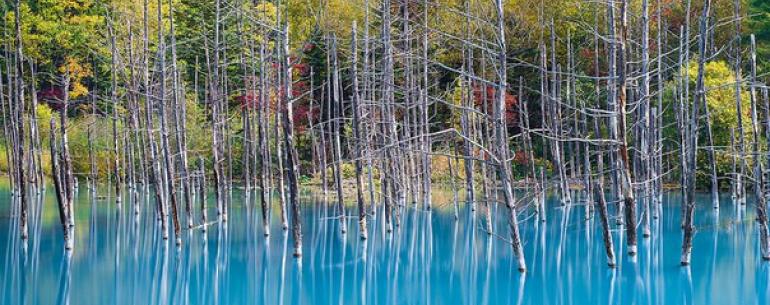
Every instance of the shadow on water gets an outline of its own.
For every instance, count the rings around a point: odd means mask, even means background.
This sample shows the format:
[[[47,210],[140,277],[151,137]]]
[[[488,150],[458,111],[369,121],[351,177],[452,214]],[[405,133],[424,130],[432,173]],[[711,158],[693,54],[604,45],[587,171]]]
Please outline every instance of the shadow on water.
[[[474,215],[467,206],[460,205],[460,218],[455,220],[452,202],[434,204],[433,213],[411,207],[400,207],[401,223],[388,234],[381,205],[370,215],[368,240],[359,239],[356,215],[347,218],[348,234],[342,234],[335,208],[307,197],[302,210],[305,256],[297,260],[291,255],[292,236],[281,229],[279,208],[271,208],[271,236],[263,236],[258,196],[235,192],[228,223],[212,223],[205,232],[199,227],[183,231],[183,244],[177,248],[172,240],[162,240],[151,199],[143,192],[124,198],[122,209],[114,205],[114,199],[94,198],[84,191],[78,192],[76,206],[75,249],[65,253],[52,191],[37,194],[30,213],[30,240],[20,241],[15,207],[6,188],[0,190],[0,251],[3,276],[0,288],[0,304],[425,304],[765,304],[770,296],[770,266],[759,258],[752,201],[744,207],[734,207],[726,195],[722,210],[711,210],[707,195],[697,198],[702,203],[696,212],[696,233],[691,267],[683,268],[678,265],[681,240],[679,195],[666,194],[662,207],[651,220],[651,237],[639,241],[639,255],[633,259],[625,255],[624,230],[612,220],[612,232],[618,257],[616,269],[607,268],[599,221],[596,217],[584,220],[582,206],[561,207],[555,199],[549,199],[548,220],[542,223],[528,210],[522,212],[521,231],[530,271],[524,274],[518,273],[508,237],[508,222],[503,216],[504,207],[493,206],[494,234],[488,234],[482,208]],[[135,215],[131,200],[138,200],[140,213]],[[609,214],[617,215],[614,203]]]

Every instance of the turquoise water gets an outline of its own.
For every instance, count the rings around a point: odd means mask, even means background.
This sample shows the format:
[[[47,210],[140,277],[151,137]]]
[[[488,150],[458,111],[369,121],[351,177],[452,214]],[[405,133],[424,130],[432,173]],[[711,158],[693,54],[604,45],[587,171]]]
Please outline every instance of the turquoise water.
[[[342,236],[332,208],[307,197],[303,203],[304,258],[293,259],[292,238],[281,232],[277,208],[273,209],[271,237],[264,238],[257,204],[236,191],[227,225],[212,225],[205,235],[201,230],[185,231],[181,248],[159,238],[152,209],[145,202],[138,218],[129,208],[117,209],[110,199],[94,200],[83,189],[78,193],[75,244],[72,255],[65,255],[58,217],[51,189],[38,200],[31,219],[30,240],[25,245],[19,241],[7,187],[0,190],[0,258],[2,273],[0,304],[416,304],[767,304],[770,299],[770,263],[760,260],[753,206],[739,210],[725,197],[719,214],[711,210],[709,197],[703,196],[696,212],[696,231],[691,268],[678,266],[681,241],[679,196],[665,194],[662,217],[653,223],[651,239],[639,239],[639,254],[634,260],[625,255],[622,232],[612,221],[618,264],[615,270],[607,268],[598,217],[583,221],[583,207],[561,208],[551,199],[546,223],[537,223],[528,211],[521,214],[521,227],[529,272],[519,274],[507,237],[507,220],[502,216],[495,216],[495,236],[486,234],[480,211],[475,218],[468,208],[461,205],[459,221],[455,221],[450,203],[439,203],[432,214],[410,208],[404,210],[402,224],[392,235],[383,231],[382,216],[371,222],[369,241],[358,239],[356,218],[349,218],[349,234]],[[503,207],[493,208],[493,215],[504,215]]]

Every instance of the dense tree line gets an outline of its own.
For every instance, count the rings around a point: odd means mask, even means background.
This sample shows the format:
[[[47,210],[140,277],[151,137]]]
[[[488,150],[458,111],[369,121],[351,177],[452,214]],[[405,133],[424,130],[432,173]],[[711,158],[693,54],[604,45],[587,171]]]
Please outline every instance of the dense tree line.
[[[664,184],[680,188],[683,195],[683,265],[690,262],[695,189],[710,190],[714,208],[719,208],[718,192],[729,187],[739,205],[754,195],[763,244],[762,255],[770,258],[765,181],[770,114],[765,75],[768,70],[770,9],[763,1],[659,0],[586,1],[374,0],[340,1],[163,0],[111,1],[71,0],[24,1],[3,1],[2,66],[2,111],[6,169],[13,184],[22,228],[30,195],[45,186],[46,175],[52,177],[66,240],[71,248],[73,200],[78,178],[85,178],[95,196],[97,182],[110,183],[118,205],[126,204],[140,214],[139,192],[153,193],[153,206],[164,236],[182,244],[181,229],[205,228],[212,221],[226,222],[234,187],[242,187],[260,205],[265,235],[269,235],[270,199],[276,191],[282,229],[292,231],[296,255],[301,257],[300,182],[317,179],[323,199],[335,202],[342,232],[347,232],[347,216],[356,214],[361,238],[367,239],[367,218],[382,206],[388,232],[399,226],[402,209],[411,206],[432,210],[432,183],[446,180],[455,194],[455,214],[460,192],[472,211],[480,210],[491,235],[493,217],[507,217],[509,237],[521,271],[527,268],[518,227],[520,213],[534,213],[536,221],[545,219],[545,193],[555,192],[563,205],[583,205],[586,219],[600,211],[609,264],[614,265],[609,220],[616,219],[624,226],[628,255],[636,255],[638,223],[644,239],[650,235],[650,222],[658,216]],[[207,185],[213,188],[217,220],[207,218]],[[347,178],[354,180],[355,196],[345,196]],[[504,215],[492,214],[496,203],[507,208]],[[608,215],[607,204],[615,204],[618,215]],[[356,210],[347,211],[349,197],[354,197]]]

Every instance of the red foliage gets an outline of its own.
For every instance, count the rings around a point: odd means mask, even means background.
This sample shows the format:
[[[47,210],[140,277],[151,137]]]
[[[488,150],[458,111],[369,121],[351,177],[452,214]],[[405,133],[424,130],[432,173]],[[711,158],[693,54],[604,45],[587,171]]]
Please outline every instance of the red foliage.
[[[527,164],[528,159],[527,154],[522,150],[520,150],[515,152],[513,160],[516,164],[522,165]]]
[[[310,67],[308,64],[304,63],[297,63],[293,65],[293,67],[301,77],[305,77],[309,76],[310,72]]]
[[[243,108],[246,107],[250,109],[255,109],[260,105],[259,96],[259,92],[257,91],[250,91],[242,95],[238,96],[234,98],[237,103]]]
[[[482,84],[474,84],[473,89],[474,103],[477,107],[481,107],[485,101],[490,115],[494,113],[495,102],[497,93],[496,88],[490,85]],[[505,117],[506,125],[511,126],[516,126],[518,123],[518,101],[517,97],[505,91],[505,106],[506,112]]]
[[[292,84],[292,94],[294,97],[298,97],[305,93],[309,90],[307,81],[299,81]]]
[[[312,116],[314,117],[318,115],[318,110],[315,106],[312,110],[308,105],[296,105],[293,110],[293,118],[294,122],[295,130],[298,134],[302,134],[307,128],[309,124],[308,116]]]
[[[315,44],[308,42],[303,45],[303,50],[302,48],[303,53],[308,53],[315,49]]]
[[[49,88],[41,90],[37,92],[38,100],[42,102],[47,103],[50,108],[54,110],[60,110],[63,106],[62,102],[64,98],[64,90],[60,87],[49,87]]]

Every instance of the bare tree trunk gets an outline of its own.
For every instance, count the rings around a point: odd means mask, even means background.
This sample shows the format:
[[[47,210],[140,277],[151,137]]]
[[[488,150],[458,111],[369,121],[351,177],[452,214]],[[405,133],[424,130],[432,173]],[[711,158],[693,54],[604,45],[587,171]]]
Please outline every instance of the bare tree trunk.
[[[29,169],[33,173],[32,179],[34,183],[37,194],[41,194],[41,189],[45,189],[45,185],[44,176],[42,168],[42,148],[39,130],[37,112],[38,104],[36,84],[36,74],[35,65],[31,62],[30,62],[31,86],[31,99],[30,124],[30,142],[31,149],[30,164],[33,166]],[[0,95],[0,99],[2,99],[1,94]]]
[[[339,68],[336,37],[332,36],[331,42],[332,64],[332,83],[331,92],[334,102],[334,120],[333,124],[334,128],[333,132],[334,136],[334,153],[335,163],[334,170],[335,188],[337,195],[338,218],[339,216],[340,229],[343,235],[347,232],[346,217],[344,202],[342,183],[342,158],[341,145],[342,121],[344,117],[343,105],[340,90],[342,85],[340,83]]]
[[[69,218],[73,216],[69,214],[67,204],[66,195],[63,189],[63,184],[61,173],[59,166],[59,162],[61,158],[58,148],[55,131],[56,127],[55,118],[51,118],[50,123],[50,142],[49,142],[51,158],[51,172],[52,174],[60,221],[62,228],[64,238],[65,250],[71,250],[73,246],[71,231],[69,224]]]
[[[362,163],[361,163],[363,147],[360,129],[360,113],[359,102],[360,96],[359,89],[358,72],[357,26],[355,21],[352,26],[351,42],[352,64],[351,68],[352,72],[353,92],[352,97],[353,119],[352,127],[355,146],[355,154],[356,196],[359,213],[359,227],[361,239],[367,239],[367,229],[366,212],[364,203],[363,192]]]
[[[16,102],[18,113],[16,124],[17,130],[17,140],[16,144],[17,156],[16,162],[18,179],[17,180],[20,204],[19,216],[20,236],[22,240],[28,239],[28,225],[27,221],[28,207],[28,195],[26,187],[27,178],[25,166],[26,157],[23,138],[25,133],[24,121],[23,116],[26,106],[25,96],[24,92],[25,88],[23,77],[23,62],[24,58],[22,44],[20,13],[21,0],[17,0],[14,13],[15,18],[16,50]]]
[[[464,164],[466,183],[466,202],[470,203],[472,212],[476,209],[474,189],[474,160],[472,150],[472,145],[470,141],[471,134],[470,127],[470,117],[466,108],[473,107],[472,96],[471,79],[469,76],[473,74],[473,49],[465,43],[471,38],[470,27],[470,0],[464,0],[464,4],[466,17],[465,24],[465,38],[463,44],[464,70],[465,77],[462,88],[465,90],[463,97],[464,102],[461,117],[461,127],[463,136]]]
[[[268,189],[268,184],[269,157],[267,135],[267,126],[268,116],[266,112],[269,108],[267,107],[266,84],[266,70],[264,66],[265,54],[265,42],[260,40],[259,69],[259,100],[257,112],[259,147],[260,153],[259,162],[260,176],[259,181],[261,208],[263,227],[263,232],[265,236],[269,236],[270,232],[269,221],[269,204],[271,195]]]
[[[288,36],[289,32],[288,21],[283,24],[282,41],[283,56],[282,60],[283,66],[282,70],[284,83],[281,84],[286,104],[283,117],[284,144],[287,150],[286,163],[288,169],[287,174],[289,189],[289,200],[292,211],[291,219],[292,225],[292,231],[294,239],[294,257],[302,257],[302,241],[301,222],[300,218],[298,181],[297,177],[299,170],[298,157],[294,140],[293,104],[294,103],[291,86],[292,84]]]
[[[571,204],[571,197],[569,183],[567,178],[563,153],[562,133],[561,124],[562,119],[561,114],[562,102],[560,96],[560,68],[557,64],[556,59],[556,37],[553,19],[550,24],[551,38],[551,54],[552,62],[551,66],[552,76],[551,92],[550,97],[552,124],[550,132],[552,133],[552,149],[554,170],[558,171],[559,179],[559,187],[562,205]]]
[[[67,128],[67,111],[69,104],[69,89],[70,81],[69,70],[65,71],[63,84],[64,94],[63,104],[60,111],[60,125],[62,152],[62,166],[60,175],[64,176],[63,177],[64,194],[66,195],[66,204],[68,209],[69,221],[70,227],[74,227],[74,215],[74,178],[72,172],[72,163],[69,148]]]
[[[429,61],[428,54],[428,28],[429,30],[428,18],[429,4],[427,0],[423,0],[423,7],[422,55],[423,63],[422,67],[423,83],[423,87],[421,91],[421,108],[422,112],[419,116],[422,121],[421,125],[422,129],[422,144],[423,184],[423,202],[426,209],[430,210],[432,202],[431,189],[432,189],[431,180],[432,173],[431,164],[431,160],[432,146],[430,134],[429,100],[429,95],[428,91],[430,87],[429,80],[428,65]]]
[[[698,72],[696,84],[696,90],[693,102],[693,109],[690,120],[688,156],[689,176],[688,180],[687,193],[685,200],[685,209],[683,225],[683,231],[684,235],[682,247],[681,265],[685,266],[690,264],[692,248],[692,241],[694,233],[694,227],[693,223],[695,203],[694,192],[696,157],[697,155],[698,121],[701,103],[705,104],[705,85],[704,83],[705,65],[707,58],[706,51],[708,20],[711,7],[711,0],[705,0],[700,22],[699,54],[698,67]]]
[[[641,78],[640,98],[641,106],[639,110],[641,115],[641,125],[639,129],[641,161],[643,169],[639,176],[644,180],[642,195],[643,222],[642,237],[647,238],[651,235],[650,222],[650,181],[651,177],[648,170],[649,159],[653,156],[648,134],[651,125],[650,110],[650,90],[649,35],[649,9],[648,0],[642,0],[642,34],[641,49],[642,53],[641,66]]]
[[[97,191],[97,166],[95,158],[94,141],[94,128],[97,118],[97,104],[98,92],[95,84],[90,95],[91,115],[88,122],[87,131],[87,141],[88,147],[89,167],[88,186],[90,190],[90,193],[93,199],[96,199]],[[99,82],[95,74],[95,83]],[[95,60],[92,65],[96,65]]]
[[[153,186],[156,199],[157,210],[161,226],[161,232],[163,240],[169,237],[166,213],[166,199],[162,182],[162,177],[154,133],[153,112],[153,100],[150,86],[149,63],[149,25],[148,0],[144,0],[144,21],[143,44],[144,56],[143,75],[145,102],[145,131],[148,144],[149,158],[146,163],[149,163],[150,170],[147,175]]]
[[[615,257],[613,241],[611,231],[610,232],[609,219],[607,205],[605,201],[603,186],[601,182],[594,184],[594,200],[598,206],[601,222],[603,238],[607,260],[608,267],[615,268]]]
[[[174,123],[177,151],[179,155],[180,161],[179,171],[182,189],[182,196],[184,203],[188,229],[193,227],[192,204],[192,189],[189,174],[189,167],[188,158],[186,129],[187,125],[186,120],[186,104],[184,87],[180,80],[179,71],[177,65],[177,45],[174,22],[174,13],[173,1],[169,0],[168,4],[169,8],[169,32],[171,48],[172,90],[172,97],[173,101],[172,114],[174,118]]]
[[[208,191],[206,174],[204,162],[203,157],[199,155],[198,160],[199,182],[199,187],[201,207],[201,223],[203,227],[203,231],[206,232],[207,221],[207,211]]]
[[[219,70],[220,60],[219,54],[220,42],[220,30],[221,0],[216,0],[215,9],[215,18],[214,45],[213,64],[209,62],[209,67],[213,67],[213,77],[210,81],[210,92],[212,108],[212,136],[213,144],[212,149],[213,157],[214,181],[217,209],[217,213],[222,221],[227,221],[227,208],[225,204],[226,188],[224,178],[225,174],[223,169],[222,150],[223,143],[222,126],[224,123],[220,121],[222,117],[221,96],[220,97],[219,86],[220,74]],[[209,49],[206,49],[207,54]]]
[[[736,77],[735,88],[736,113],[738,113],[737,118],[738,140],[738,152],[740,161],[739,172],[733,171],[734,175],[734,187],[737,196],[736,200],[742,205],[746,204],[745,195],[745,190],[743,184],[743,178],[747,164],[745,154],[745,135],[743,127],[742,92],[743,81],[742,70],[742,51],[741,38],[743,34],[741,28],[742,19],[741,12],[741,0],[734,0],[734,17],[735,31],[734,60],[735,79]]]
[[[504,136],[505,122],[504,118],[506,111],[505,98],[505,94],[507,86],[506,51],[503,5],[502,0],[496,0],[497,17],[497,36],[499,49],[497,76],[500,82],[496,91],[497,94],[496,107],[497,108],[495,121],[498,150],[497,154],[498,162],[498,170],[507,206],[509,210],[512,243],[513,249],[518,261],[518,268],[520,272],[526,272],[526,263],[523,250],[523,247],[519,233],[516,206],[511,181],[511,169],[508,161],[508,149],[507,140]]]
[[[455,179],[455,174],[454,165],[452,161],[458,154],[458,150],[455,143],[451,143],[452,147],[453,148],[451,152],[452,156],[446,156],[447,164],[449,172],[451,189],[452,189],[453,199],[454,217],[455,221],[459,221],[459,215],[458,196],[457,187]]]
[[[770,168],[770,149],[765,154],[767,164],[765,170],[762,174],[764,181],[762,193],[762,200],[757,203],[757,214],[758,226],[760,230],[760,251],[761,255],[764,260],[770,260],[770,232],[768,232],[768,221],[767,210],[768,202],[770,199],[770,188],[768,188],[767,182],[770,181],[770,172],[766,171]],[[770,96],[767,87],[762,87],[762,91],[764,100],[764,115],[766,124],[765,129],[766,144],[770,144]],[[752,62],[755,63],[754,59],[756,55],[755,52],[755,40],[754,35],[751,36],[752,44]]]
[[[617,153],[618,159],[621,189],[625,214],[624,218],[625,222],[627,240],[628,254],[632,256],[636,255],[637,250],[636,213],[636,205],[633,190],[629,165],[629,161],[626,137],[626,92],[628,84],[628,80],[626,70],[627,66],[626,59],[626,41],[628,32],[627,21],[628,0],[623,0],[621,3],[620,13],[621,23],[617,29],[618,45],[618,59],[617,66],[619,86],[616,113],[617,119],[614,127],[619,145]]]
[[[120,206],[122,201],[121,191],[122,183],[118,136],[118,117],[117,78],[117,47],[115,34],[112,25],[112,14],[108,18],[108,27],[110,39],[111,53],[111,90],[110,97],[112,104],[112,122],[113,144],[113,165],[116,201],[116,205]]]
[[[756,96],[756,87],[758,87],[756,61],[756,42],[755,35],[751,33],[751,81],[750,86],[752,105],[752,124],[754,136],[753,151],[755,167],[755,191],[757,195],[757,221],[760,232],[760,253],[763,260],[770,260],[770,233],[768,230],[768,220],[767,209],[769,197],[767,187],[767,181],[765,177],[765,169],[762,168],[759,150],[759,123],[757,117],[758,100]],[[764,86],[762,87],[765,109],[765,118],[770,119],[768,107],[768,88]],[[766,136],[770,136],[770,121],[766,122],[767,127],[765,131]],[[766,138],[766,142],[770,144],[770,138]],[[765,154],[770,157],[770,152]],[[770,158],[768,158],[768,164],[770,164]]]
[[[174,163],[171,157],[170,147],[168,139],[168,128],[165,97],[166,66],[165,63],[166,52],[162,28],[160,26],[158,30],[160,75],[159,86],[159,91],[158,95],[159,101],[161,133],[161,148],[164,158],[165,170],[165,178],[166,180],[164,184],[168,193],[169,203],[171,207],[175,238],[176,245],[181,245],[181,227],[178,212],[176,188],[176,179],[174,171]],[[163,24],[162,4],[162,0],[158,0],[158,24]]]

